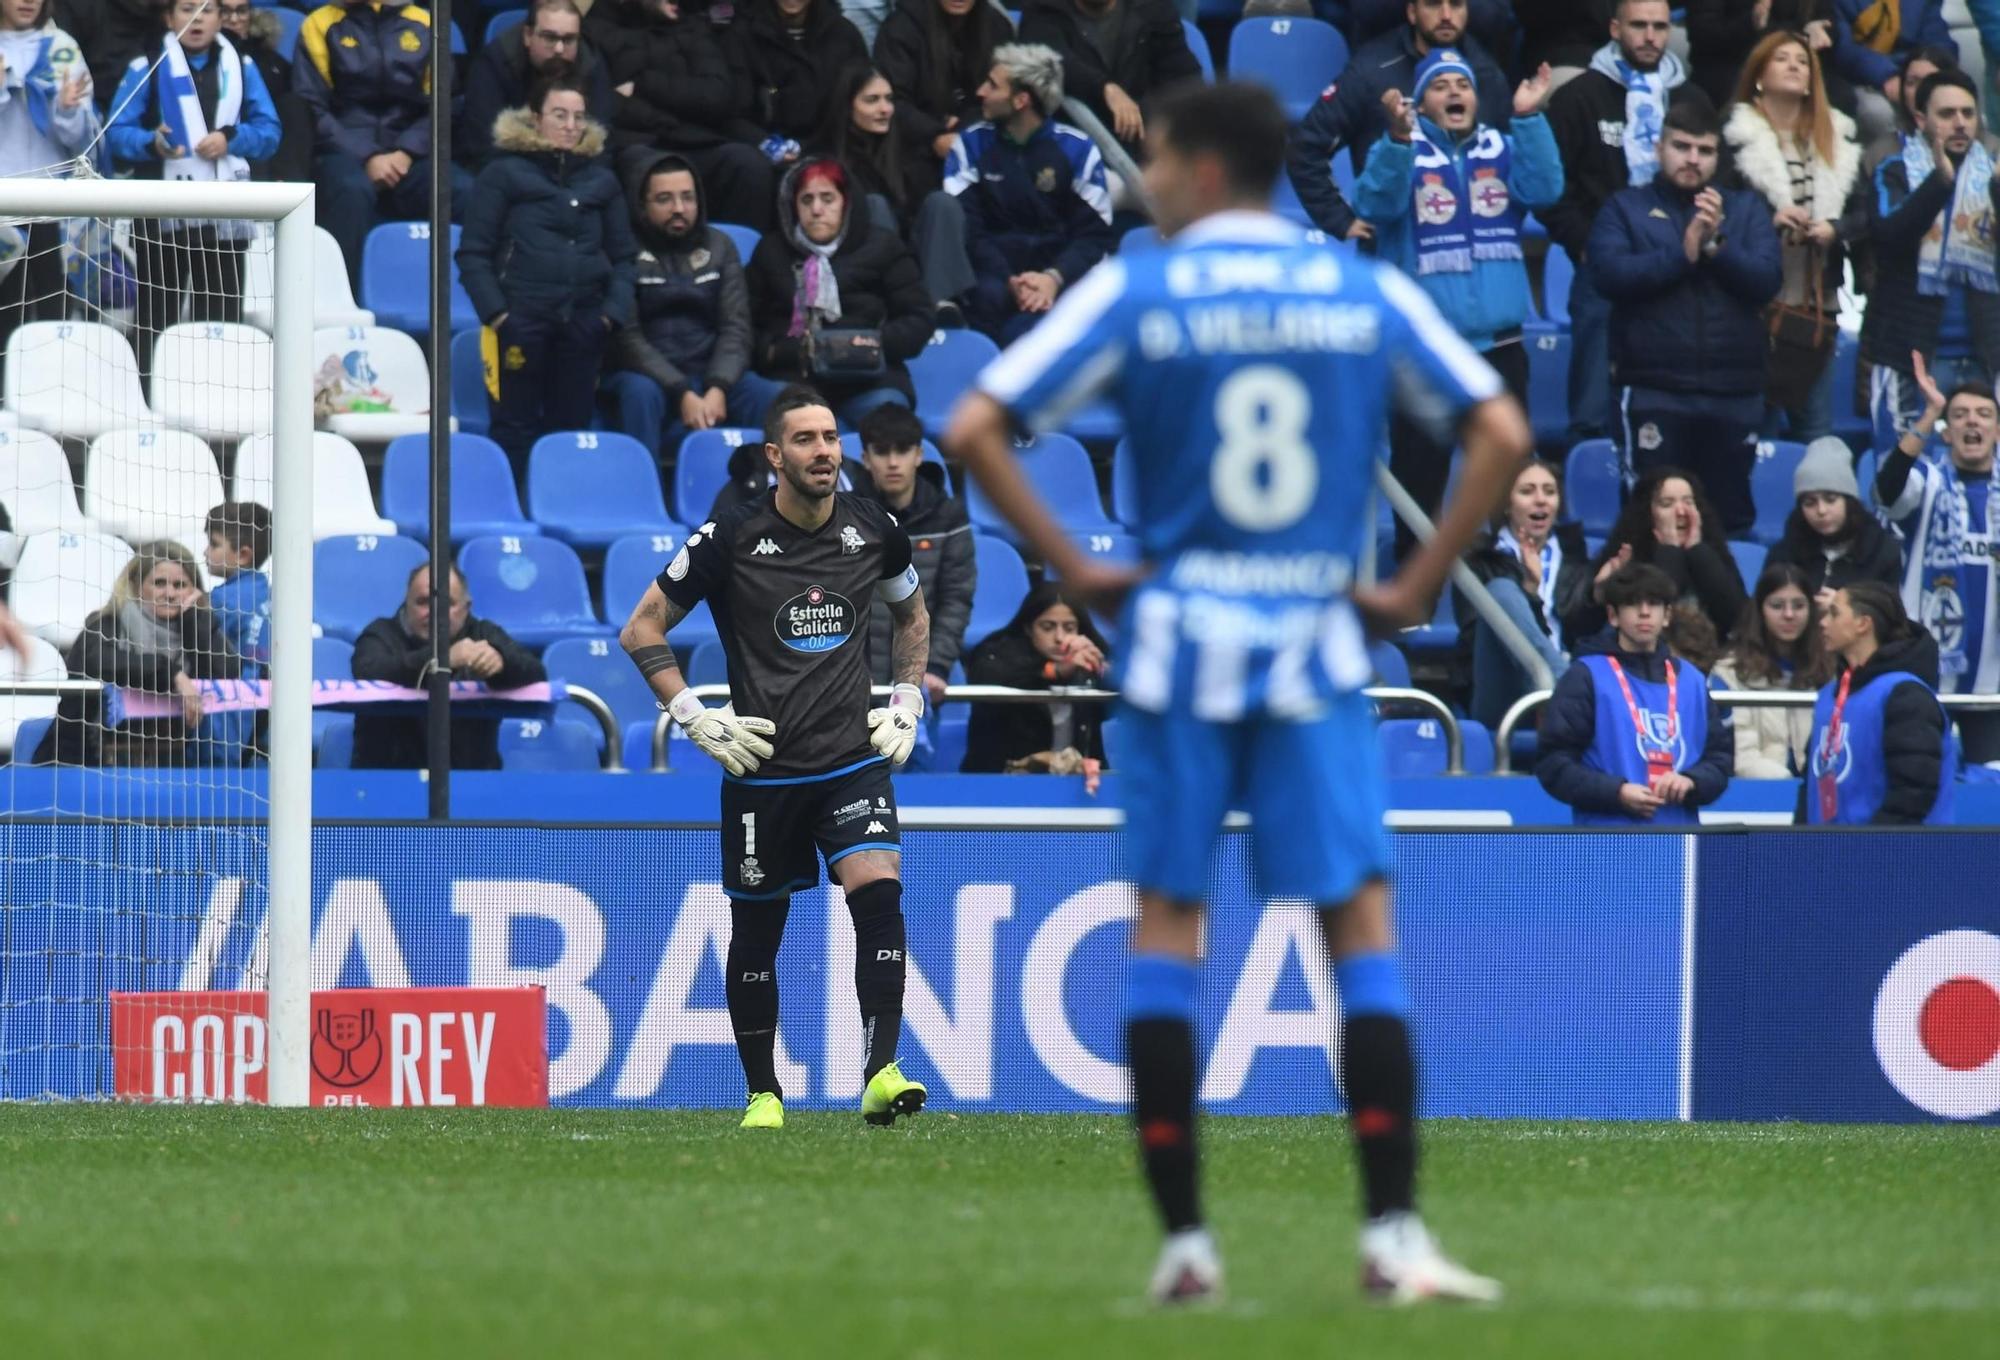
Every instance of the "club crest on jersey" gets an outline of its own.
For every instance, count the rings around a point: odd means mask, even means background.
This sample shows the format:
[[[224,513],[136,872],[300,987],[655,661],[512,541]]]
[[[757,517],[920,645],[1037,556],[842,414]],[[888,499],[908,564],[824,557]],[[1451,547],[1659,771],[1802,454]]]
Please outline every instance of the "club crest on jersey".
[[[839,648],[855,631],[859,615],[848,599],[821,586],[815,585],[781,605],[773,622],[779,641],[792,650],[808,653],[821,653]]]
[[[866,546],[866,542],[852,524],[843,526],[840,537],[843,554],[854,554],[860,552],[862,548]]]
[[[766,877],[755,856],[744,857],[740,865],[739,872],[739,879],[745,886],[754,887],[760,884]]]

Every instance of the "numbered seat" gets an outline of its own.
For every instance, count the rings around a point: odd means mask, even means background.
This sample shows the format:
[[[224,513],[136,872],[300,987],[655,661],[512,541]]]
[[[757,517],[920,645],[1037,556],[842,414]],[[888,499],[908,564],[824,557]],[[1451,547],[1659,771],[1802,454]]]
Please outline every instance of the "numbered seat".
[[[361,303],[375,313],[377,323],[420,337],[429,335],[431,235],[428,222],[389,222],[375,226],[364,241],[361,274]],[[460,282],[456,255],[462,229],[455,223],[450,227],[451,331],[477,330],[481,321]]]
[[[451,440],[451,540],[455,545],[480,536],[539,537],[542,529],[525,517],[517,495],[512,467],[501,447],[482,435],[454,434]],[[427,540],[430,530],[429,511],[430,443],[428,434],[411,434],[395,438],[385,451],[382,477],[383,511],[405,535]]]
[[[1389,778],[1411,778],[1443,775],[1448,768],[1448,748],[1442,724],[1436,719],[1387,719],[1378,724],[1378,741]]]
[[[314,324],[318,329],[374,325],[375,315],[355,302],[345,259],[338,241],[325,229],[316,225],[313,232]],[[243,269],[243,321],[267,332],[274,330],[274,316],[273,237],[269,227],[260,225],[246,250]]]
[[[258,433],[268,434],[272,427],[272,340],[262,331],[245,324],[205,322],[171,325],[159,337],[153,356],[151,397],[153,409],[161,421],[211,440],[236,441]]]
[[[681,523],[694,527],[704,523],[718,493],[729,478],[728,464],[736,449],[746,444],[761,443],[763,436],[759,429],[723,427],[689,433],[682,441],[677,455],[674,476],[674,514]]]
[[[23,627],[60,649],[68,648],[91,613],[107,605],[120,574],[133,555],[125,541],[109,534],[50,531],[31,535],[24,544],[9,585],[9,603]]]
[[[670,562],[687,536],[687,531],[679,526],[670,526],[660,533],[630,536],[614,541],[606,551],[602,579],[603,618],[620,627],[628,619],[647,589]]]
[[[395,535],[396,523],[378,513],[362,456],[351,440],[326,431],[313,432],[312,495],[313,534],[316,539],[356,534]],[[274,439],[268,435],[256,435],[237,446],[230,498],[239,501],[251,501],[270,507],[273,502],[273,475]]]
[[[1008,625],[1028,594],[1030,583],[1025,565],[1019,553],[1006,541],[978,533],[975,537],[976,585],[965,641],[969,648]]]
[[[935,330],[926,346],[906,364],[916,395],[916,410],[926,435],[934,439],[941,438],[952,411],[979,372],[1000,354],[995,342],[974,330]]]
[[[57,440],[40,431],[18,428],[0,428],[0,503],[6,509],[12,534],[18,539],[46,531],[90,532],[97,527],[80,510],[68,460]]]
[[[1102,529],[1070,535],[1072,542],[1093,561],[1108,566],[1130,567],[1138,564],[1142,556],[1140,544],[1136,536],[1120,531],[1116,525],[1110,525]],[[1055,574],[1051,568],[1045,573],[1051,576]]]
[[[1570,329],[1569,297],[1574,280],[1575,271],[1567,249],[1551,246],[1544,260],[1542,317],[1551,324],[1565,331]]]
[[[389,535],[357,535],[318,540],[314,550],[314,618],[326,636],[352,642],[372,621],[395,613],[404,601],[410,574],[429,560],[425,546],[415,540]]]
[[[629,436],[610,432],[578,431],[545,435],[534,443],[528,463],[528,512],[547,534],[578,547],[603,548],[619,538],[663,531],[672,525],[662,495],[658,467],[643,445]]]
[[[603,638],[611,631],[594,613],[581,560],[569,545],[548,537],[476,536],[463,544],[457,559],[477,614],[498,624],[517,640],[536,649],[564,638]]]
[[[1325,22],[1307,17],[1269,18],[1243,18],[1230,32],[1227,66],[1232,78],[1262,83],[1273,90],[1292,122],[1300,121],[1329,85],[1337,81],[1348,61],[1348,46],[1338,29]]]
[[[649,685],[615,638],[564,638],[549,644],[542,658],[551,680],[588,689],[607,702],[622,729],[632,723],[643,722],[659,711]],[[602,745],[602,729],[595,719],[575,704],[565,704],[557,710],[558,721],[587,727]]]
[[[142,389],[136,360],[126,339],[114,328],[94,322],[29,322],[16,328],[6,343],[4,366],[4,404],[23,426],[67,438],[90,440],[113,429],[157,423]]]
[[[314,340],[316,410],[323,406],[330,411],[320,421],[321,427],[360,443],[384,443],[404,435],[427,432],[430,424],[430,368],[416,340],[401,331],[375,324],[316,330]]]
[[[51,642],[40,636],[30,635],[26,655],[18,655],[10,650],[0,650],[0,682],[25,681],[59,681],[68,677],[62,653]],[[17,735],[24,723],[54,718],[59,701],[57,696],[32,696],[0,691],[0,753],[13,752]],[[32,753],[32,747],[23,751],[24,758]]]
[[[85,461],[84,510],[103,530],[121,535],[132,543],[171,538],[203,541],[206,513],[225,499],[214,453],[200,437],[182,431],[163,429],[128,429],[108,432],[92,442]]]
[[[561,773],[597,771],[602,767],[602,737],[571,723],[539,719],[506,719],[501,722],[498,745],[502,771],[514,772]]]
[[[1049,433],[1016,448],[1019,467],[1065,529],[1074,534],[1116,530],[1118,525],[1105,514],[1098,492],[1095,471],[1087,452],[1072,437]],[[997,535],[1020,547],[1020,537],[976,483],[970,487],[967,502],[969,517],[976,530]]]

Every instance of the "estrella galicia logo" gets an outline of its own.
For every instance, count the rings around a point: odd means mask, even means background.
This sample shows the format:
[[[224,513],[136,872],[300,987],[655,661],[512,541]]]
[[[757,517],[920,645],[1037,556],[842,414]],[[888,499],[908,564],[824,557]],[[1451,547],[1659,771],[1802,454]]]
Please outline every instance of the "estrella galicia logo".
[[[377,1073],[383,1056],[383,1048],[373,1008],[364,1008],[357,1013],[335,1013],[330,1007],[316,1008],[311,1058],[314,1071],[331,1086],[346,1088],[363,1085]]]
[[[858,613],[847,598],[816,584],[781,605],[774,621],[776,634],[783,644],[796,651],[811,653],[827,652],[839,647],[856,631]]]

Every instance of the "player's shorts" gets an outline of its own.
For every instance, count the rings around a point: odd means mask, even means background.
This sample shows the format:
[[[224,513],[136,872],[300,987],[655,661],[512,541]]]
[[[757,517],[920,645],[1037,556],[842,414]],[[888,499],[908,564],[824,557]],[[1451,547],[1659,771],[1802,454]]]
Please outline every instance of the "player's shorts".
[[[829,870],[845,856],[865,849],[900,851],[899,825],[889,766],[881,758],[872,758],[828,775],[766,781],[724,778],[721,799],[722,884],[729,897],[747,900],[774,899],[819,884],[821,858]]]
[[[1389,844],[1383,825],[1387,794],[1371,705],[1359,692],[1338,696],[1330,713],[1309,723],[1255,720],[1231,724],[1152,714],[1121,705],[1118,777],[1125,809],[1125,850],[1130,874],[1137,887],[1185,900],[1206,900],[1213,852],[1225,813],[1240,808],[1252,818],[1252,859],[1259,894],[1329,904],[1344,902],[1369,880],[1388,876]]]

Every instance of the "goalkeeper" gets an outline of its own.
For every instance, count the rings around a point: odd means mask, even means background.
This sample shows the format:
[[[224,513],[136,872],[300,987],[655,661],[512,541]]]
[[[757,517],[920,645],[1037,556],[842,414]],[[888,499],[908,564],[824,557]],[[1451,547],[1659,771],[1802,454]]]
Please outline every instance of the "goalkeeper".
[[[776,961],[792,893],[820,883],[819,857],[845,892],[856,940],[855,982],[864,1032],[864,1118],[879,1125],[922,1109],[926,1088],[903,1077],[896,1063],[906,970],[898,819],[889,771],[909,758],[923,711],[930,627],[906,534],[874,500],[836,492],[843,456],[834,414],[820,395],[796,385],[779,395],[766,414],[764,456],[778,477],[771,492],[699,527],[647,591],[620,636],[665,711],[725,770],[721,796],[722,880],[731,903],[732,932],[726,963],[726,999],[749,1094],[743,1128],[782,1128],[784,1109],[773,1057],[779,1010]],[[671,628],[705,598],[709,603],[729,666],[731,705],[707,708],[688,689],[665,638]],[[866,638],[872,594],[891,612],[894,690],[883,708],[871,708]]]

